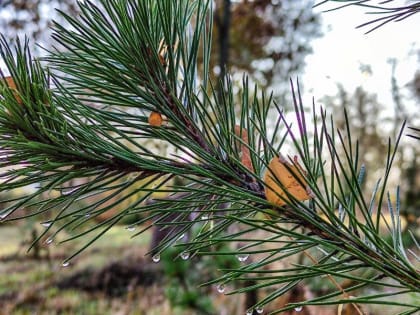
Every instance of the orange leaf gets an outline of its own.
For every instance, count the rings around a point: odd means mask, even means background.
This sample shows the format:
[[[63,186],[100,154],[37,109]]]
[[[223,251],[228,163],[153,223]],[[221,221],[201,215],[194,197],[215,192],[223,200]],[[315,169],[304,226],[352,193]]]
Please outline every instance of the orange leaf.
[[[165,67],[167,66],[167,63],[165,59],[162,54],[159,54],[159,60],[162,66]]]
[[[304,185],[306,186],[306,182],[302,175],[299,172],[300,167],[296,160],[293,164],[289,163],[283,157],[274,157],[269,164],[268,168],[264,176],[264,181],[266,185],[265,190],[266,199],[270,202],[278,206],[282,206],[286,204],[289,199],[286,194],[285,189],[291,195],[298,200],[301,201],[307,200],[312,198]],[[281,186],[278,182],[282,184]]]
[[[152,126],[158,127],[162,125],[163,121],[162,115],[160,113],[156,112],[151,112],[151,113],[148,118],[148,123]]]
[[[5,81],[8,87],[11,89],[16,100],[19,104],[22,104],[22,100],[18,94],[17,92],[17,88],[15,82],[11,76],[7,77],[5,77]]]
[[[5,80],[9,88],[14,89],[16,89],[16,85],[12,77],[10,75],[9,77],[5,77]]]

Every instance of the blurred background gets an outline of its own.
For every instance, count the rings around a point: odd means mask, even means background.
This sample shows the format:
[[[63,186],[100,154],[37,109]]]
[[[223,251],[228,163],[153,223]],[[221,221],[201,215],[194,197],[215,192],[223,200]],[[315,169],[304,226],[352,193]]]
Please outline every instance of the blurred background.
[[[347,108],[354,137],[359,137],[361,158],[367,169],[366,192],[370,191],[385,163],[388,137],[395,138],[404,120],[411,126],[420,127],[420,49],[415,30],[419,24],[419,16],[397,23],[393,23],[368,34],[364,34],[369,28],[355,29],[358,25],[370,19],[359,7],[324,13],[329,5],[313,8],[313,2],[305,0],[215,0],[212,75],[215,81],[229,71],[239,94],[243,73],[263,89],[272,90],[276,101],[287,110],[292,108],[289,78],[299,79],[306,107],[310,112],[313,102],[333,114],[339,127],[344,124],[343,107]],[[174,260],[171,250],[162,256],[158,264],[145,254],[151,247],[152,232],[147,232],[140,237],[131,238],[134,232],[132,228],[126,228],[134,218],[128,218],[124,224],[113,228],[69,266],[62,266],[61,262],[84,243],[83,239],[58,245],[65,235],[36,244],[28,253],[28,248],[46,226],[38,218],[0,225],[0,314],[243,314],[264,292],[255,291],[236,297],[221,295],[217,287],[197,285],[217,276],[219,268],[234,267],[241,263],[235,257],[197,258],[190,260]],[[54,43],[50,41],[52,19],[63,23],[57,9],[74,16],[79,12],[76,0],[0,0],[0,31],[10,42],[17,36],[29,36],[35,55],[42,56]],[[403,226],[419,235],[420,197],[419,142],[404,135],[391,178],[392,186],[401,185]],[[327,280],[296,287],[296,291],[273,304],[272,309],[278,308],[288,302],[300,300],[333,289]],[[294,311],[288,314],[336,314],[338,309],[317,307]],[[396,314],[395,308],[366,307],[368,314]],[[349,307],[342,314],[353,314],[354,310]],[[106,220],[105,215],[97,220]]]

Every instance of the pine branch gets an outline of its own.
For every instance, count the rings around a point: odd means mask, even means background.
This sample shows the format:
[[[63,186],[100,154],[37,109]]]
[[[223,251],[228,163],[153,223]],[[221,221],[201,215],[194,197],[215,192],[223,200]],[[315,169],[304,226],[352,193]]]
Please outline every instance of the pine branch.
[[[72,233],[66,241],[93,234],[92,238],[65,261],[64,266],[127,215],[137,214],[141,218],[132,226],[142,226],[140,234],[152,224],[166,231],[151,251],[156,256],[173,244],[183,233],[190,232],[192,237],[182,248],[187,255],[242,255],[255,255],[255,261],[233,270],[224,270],[225,275],[211,282],[223,284],[233,281],[243,281],[251,286],[231,292],[243,292],[268,287],[275,289],[254,307],[262,307],[295,287],[299,283],[327,276],[337,285],[337,290],[312,299],[287,305],[280,311],[302,306],[353,303],[371,303],[401,305],[409,311],[420,308],[416,302],[399,303],[385,299],[393,294],[420,293],[420,275],[404,248],[401,238],[399,190],[392,199],[387,192],[387,182],[404,127],[393,145],[390,139],[383,177],[367,199],[363,185],[365,169],[359,157],[357,140],[352,139],[347,115],[345,130],[338,130],[325,110],[313,107],[310,116],[306,113],[298,87],[292,86],[295,120],[292,124],[280,106],[269,96],[255,88],[251,92],[247,79],[243,80],[240,98],[236,98],[229,77],[219,94],[208,79],[211,1],[144,1],[102,0],[97,5],[90,2],[80,3],[81,16],[76,19],[62,13],[72,28],[66,29],[56,23],[54,36],[57,46],[42,63],[32,58],[27,46],[17,41],[14,52],[2,39],[0,52],[11,75],[0,82],[0,140],[1,194],[9,194],[18,188],[37,185],[31,194],[3,199],[0,215],[3,221],[41,214],[49,216],[44,233],[38,238],[50,243],[63,228]],[[349,299],[349,294],[368,286],[392,289],[381,293]],[[311,258],[279,270],[275,264],[285,258],[292,259],[304,252]],[[122,210],[100,223],[94,223],[93,219],[122,204],[126,205]],[[198,78],[197,63],[200,48],[206,69]],[[296,152],[296,157],[282,157],[286,144]],[[165,154],[151,146],[155,143],[166,145],[171,153]],[[232,251],[214,252],[210,249],[226,244]],[[352,282],[350,287],[341,287],[343,279]],[[25,215],[18,217],[15,212],[25,208]],[[230,226],[241,226],[235,233]],[[237,243],[242,244],[238,254]]]

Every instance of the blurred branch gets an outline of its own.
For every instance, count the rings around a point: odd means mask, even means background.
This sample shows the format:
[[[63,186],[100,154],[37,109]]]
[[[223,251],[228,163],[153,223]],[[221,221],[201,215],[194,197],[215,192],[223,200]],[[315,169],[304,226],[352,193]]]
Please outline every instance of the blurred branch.
[[[325,0],[316,4],[315,7],[329,3],[337,3],[338,7],[331,9],[325,11],[327,12],[342,9],[351,6],[357,6],[368,9],[367,14],[380,16],[358,26],[358,28],[367,27],[371,28],[365,33],[369,33],[381,27],[382,26],[391,22],[399,22],[416,14],[420,13],[420,1],[416,0],[411,1],[412,3],[405,5],[392,6],[393,0],[384,1],[362,0]],[[373,4],[374,2],[378,2],[378,4]]]
[[[420,140],[420,128],[411,127],[407,127],[413,132],[415,133],[411,134],[408,134],[408,136],[416,139]]]

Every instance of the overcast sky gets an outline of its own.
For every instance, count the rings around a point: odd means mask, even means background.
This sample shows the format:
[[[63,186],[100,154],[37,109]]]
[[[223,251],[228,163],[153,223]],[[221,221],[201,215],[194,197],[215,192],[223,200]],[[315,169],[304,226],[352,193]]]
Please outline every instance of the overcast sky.
[[[317,99],[326,94],[333,95],[337,93],[336,83],[339,82],[343,84],[347,91],[351,92],[358,86],[362,85],[367,91],[378,94],[378,101],[392,108],[391,90],[391,65],[388,60],[395,57],[398,61],[396,73],[399,86],[404,86],[413,79],[414,75],[420,64],[419,55],[420,46],[418,40],[418,31],[420,27],[420,14],[415,15],[403,21],[386,25],[368,34],[364,34],[370,28],[362,28],[356,29],[357,25],[368,21],[372,16],[366,15],[363,8],[349,7],[340,10],[322,13],[324,36],[313,41],[314,54],[307,57],[305,72],[302,79],[304,83],[306,92]],[[407,100],[410,110],[416,111],[420,110],[420,105],[412,100]],[[370,65],[372,73],[362,72],[359,67],[363,64]],[[319,12],[327,8],[322,6],[314,9]]]

